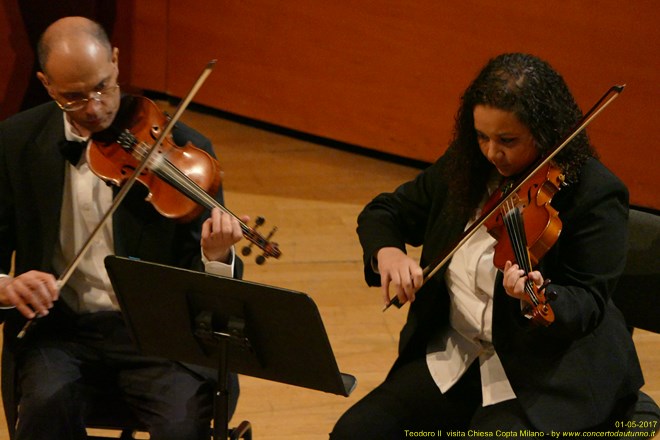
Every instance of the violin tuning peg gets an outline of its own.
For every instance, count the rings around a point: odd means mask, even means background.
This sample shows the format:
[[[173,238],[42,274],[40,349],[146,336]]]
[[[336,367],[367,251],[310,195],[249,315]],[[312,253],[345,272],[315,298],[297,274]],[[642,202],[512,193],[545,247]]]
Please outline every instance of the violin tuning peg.
[[[242,255],[245,256],[249,255],[252,251],[252,246],[255,245],[265,252],[261,255],[257,256],[255,260],[258,265],[263,265],[268,257],[273,256],[277,258],[281,255],[276,243],[269,243],[270,239],[276,231],[278,227],[274,227],[269,234],[265,238],[260,236],[256,231],[256,229],[265,223],[265,218],[261,216],[255,217],[255,227],[251,230],[251,234],[245,236],[252,242],[249,245],[242,248]]]
[[[547,286],[550,285],[551,281],[548,277],[539,288],[539,292],[544,292],[546,300],[546,303],[553,301],[557,298],[558,294],[555,290],[546,290]]]
[[[257,228],[265,223],[265,218],[261,216],[257,216],[255,220],[255,226],[253,229],[255,232]],[[243,247],[242,250],[242,255],[244,256],[248,256],[251,254],[252,250],[253,243],[249,243],[249,245]],[[263,262],[261,263],[257,263],[259,264],[263,264]]]

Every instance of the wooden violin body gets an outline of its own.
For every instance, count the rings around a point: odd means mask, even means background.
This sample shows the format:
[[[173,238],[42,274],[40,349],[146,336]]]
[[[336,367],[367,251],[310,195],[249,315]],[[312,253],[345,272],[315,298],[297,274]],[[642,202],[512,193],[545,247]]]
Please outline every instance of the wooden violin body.
[[[498,240],[494,260],[494,266],[502,270],[507,260],[517,262],[511,240],[504,236],[507,232],[504,217],[508,209],[517,208],[523,212],[525,236],[532,265],[536,266],[541,258],[556,243],[562,228],[562,224],[557,212],[550,204],[553,197],[560,189],[564,180],[563,175],[559,169],[553,166],[548,166],[539,173],[531,178],[528,184],[512,196],[512,202],[505,205],[505,209],[500,209],[484,223],[491,236]],[[498,200],[503,194],[495,194]],[[496,201],[491,197],[491,202]]]
[[[215,194],[221,185],[221,170],[217,161],[206,152],[189,143],[183,146],[177,146],[169,136],[153,154],[147,167],[136,179],[149,189],[148,200],[161,215],[176,219],[181,222],[188,222],[199,216],[205,207],[184,193],[172,188],[181,172],[208,194]],[[152,101],[141,97],[129,97],[128,108],[122,109],[120,125],[129,128],[135,139],[134,145],[124,145],[118,142],[118,138],[127,134],[115,129],[110,137],[106,133],[94,137],[92,146],[87,149],[87,160],[92,171],[106,181],[120,187],[134,171],[152,144],[157,140],[168,119]]]
[[[484,223],[488,231],[497,241],[495,247],[494,266],[503,271],[507,260],[515,263],[527,273],[531,272],[548,250],[556,243],[562,228],[562,224],[557,212],[549,203],[564,183],[564,177],[560,169],[549,163],[528,179],[527,183],[514,193],[507,193],[507,189],[494,193],[490,201],[486,203],[485,208],[490,210],[503,196],[507,199]],[[528,307],[523,311],[534,323],[546,326],[554,321],[554,314],[549,304],[550,299],[543,291],[545,287],[540,288],[528,280],[525,286],[526,295],[524,299]]]
[[[91,170],[104,180],[119,186],[138,169],[143,169],[136,179],[148,188],[149,192],[147,199],[161,215],[183,222],[190,221],[199,216],[204,209],[218,208],[234,217],[237,217],[218,202],[212,195],[216,194],[222,182],[220,165],[211,155],[189,143],[183,146],[176,145],[169,135],[160,143],[156,151],[151,151],[155,140],[160,138],[164,125],[169,121],[154,103],[146,98],[135,96],[122,98],[122,105],[113,125],[108,129],[95,135],[87,153],[87,159]],[[270,241],[239,220],[244,237],[263,251],[263,255],[257,260],[261,265],[267,257],[280,258],[281,252],[276,243]],[[148,160],[146,168],[139,167],[144,159]]]

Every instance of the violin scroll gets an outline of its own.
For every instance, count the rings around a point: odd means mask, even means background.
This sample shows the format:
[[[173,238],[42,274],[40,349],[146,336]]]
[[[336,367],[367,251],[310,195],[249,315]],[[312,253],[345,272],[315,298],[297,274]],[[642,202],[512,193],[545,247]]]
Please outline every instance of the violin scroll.
[[[246,238],[250,241],[249,245],[243,247],[241,252],[243,256],[249,256],[252,251],[252,246],[255,244],[263,250],[263,254],[256,257],[255,261],[259,265],[263,265],[268,257],[272,256],[278,259],[281,254],[278,247],[278,244],[273,242],[268,246],[264,246],[261,242],[268,242],[278,229],[275,226],[266,237],[259,239],[256,232],[257,228],[265,223],[265,219],[260,216],[255,219],[255,226],[250,230],[255,234],[250,236],[245,233]]]
[[[554,320],[554,313],[549,304],[550,302],[555,300],[557,296],[556,291],[545,291],[547,286],[551,283],[550,279],[546,279],[541,287],[534,286],[530,281],[530,287],[526,286],[526,292],[529,287],[528,295],[525,299],[526,303],[522,311],[524,316],[528,318],[533,324],[543,326],[549,326]]]

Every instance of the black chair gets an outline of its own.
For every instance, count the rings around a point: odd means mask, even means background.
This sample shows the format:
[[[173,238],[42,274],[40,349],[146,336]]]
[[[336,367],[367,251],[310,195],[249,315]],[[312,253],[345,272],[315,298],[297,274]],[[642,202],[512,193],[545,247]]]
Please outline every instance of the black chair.
[[[622,312],[631,331],[637,328],[660,334],[660,296],[658,292],[660,284],[660,212],[631,208],[629,220],[629,246],[626,265],[622,276],[619,281],[613,297],[614,302]],[[660,430],[660,409],[654,400],[644,392],[640,391],[636,405],[630,412],[628,420],[634,422],[628,430],[634,432],[638,439],[640,433]]]

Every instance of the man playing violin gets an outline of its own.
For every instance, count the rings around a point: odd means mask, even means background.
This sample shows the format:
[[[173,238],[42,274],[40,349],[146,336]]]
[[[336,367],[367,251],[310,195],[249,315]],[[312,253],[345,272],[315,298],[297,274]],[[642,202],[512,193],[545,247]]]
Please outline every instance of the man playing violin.
[[[0,302],[4,327],[2,390],[9,427],[17,439],[85,439],[85,419],[91,394],[117,389],[137,419],[149,428],[151,439],[208,439],[212,409],[215,372],[139,354],[132,344],[120,314],[117,300],[103,265],[103,258],[110,253],[238,278],[243,270],[240,260],[234,256],[233,245],[243,237],[238,220],[216,208],[187,224],[162,217],[145,199],[148,190],[142,185],[134,185],[84,256],[67,283],[59,291],[55,278],[64,270],[109,207],[117,190],[94,176],[83,154],[67,151],[73,140],[85,146],[91,136],[109,127],[116,118],[122,98],[119,85],[118,49],[112,47],[104,30],[96,23],[81,17],[66,17],[50,25],[39,42],[38,53],[41,70],[38,77],[54,101],[23,112],[0,123]],[[214,156],[210,141],[184,124],[177,124],[171,135],[180,146],[189,141]],[[237,378],[230,376],[231,412],[235,406],[238,393]],[[37,318],[23,339],[16,336],[27,321]],[[221,187],[213,197],[223,203]]]
[[[373,199],[359,215],[357,232],[364,252],[364,267],[367,284],[381,287],[383,303],[409,303],[408,319],[400,334],[399,356],[384,382],[348,410],[335,425],[330,439],[398,439],[408,437],[405,431],[465,435],[495,436],[498,430],[505,433],[616,430],[613,425],[635,401],[643,380],[632,339],[621,314],[612,302],[611,293],[624,266],[627,235],[628,192],[624,184],[599,162],[586,134],[582,132],[552,159],[567,183],[551,199],[563,225],[556,242],[529,272],[508,260],[499,271],[494,265],[496,241],[482,225],[432,278],[424,279],[423,268],[456,243],[467,228],[480,217],[483,206],[506,178],[516,179],[567,135],[582,115],[562,77],[545,62],[529,54],[503,54],[490,60],[463,94],[452,141],[446,153],[413,180]],[[550,305],[555,316],[551,323],[537,324],[525,314],[525,285],[529,282],[557,295]],[[406,255],[406,245],[423,246],[420,263]]]

